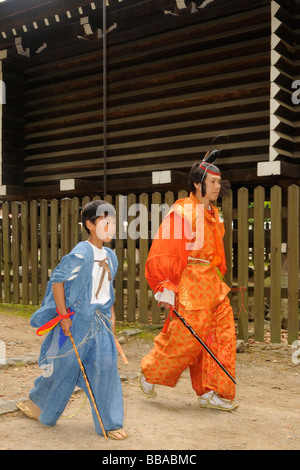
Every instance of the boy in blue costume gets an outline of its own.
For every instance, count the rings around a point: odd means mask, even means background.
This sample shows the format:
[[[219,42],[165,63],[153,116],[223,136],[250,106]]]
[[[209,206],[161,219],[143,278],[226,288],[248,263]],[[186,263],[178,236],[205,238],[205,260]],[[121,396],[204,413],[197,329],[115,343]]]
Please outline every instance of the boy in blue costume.
[[[113,306],[114,301],[113,282],[118,266],[117,256],[110,248],[103,247],[103,243],[111,241],[115,232],[115,210],[111,205],[103,201],[97,200],[85,205],[82,214],[83,225],[89,234],[88,240],[78,243],[69,254],[63,257],[60,263],[52,272],[41,308],[31,316],[31,326],[40,329],[59,314],[62,318],[59,324],[49,331],[42,345],[39,360],[40,367],[44,370],[44,374],[37,378],[29,395],[29,401],[18,403],[17,407],[28,416],[50,426],[54,426],[66,407],[76,385],[89,394],[68,334],[71,331],[92,390],[107,436],[117,440],[125,439],[127,435],[123,429],[123,398],[121,382],[117,367],[117,352],[114,335],[115,317]],[[95,428],[98,434],[103,435],[96,413],[91,403]]]

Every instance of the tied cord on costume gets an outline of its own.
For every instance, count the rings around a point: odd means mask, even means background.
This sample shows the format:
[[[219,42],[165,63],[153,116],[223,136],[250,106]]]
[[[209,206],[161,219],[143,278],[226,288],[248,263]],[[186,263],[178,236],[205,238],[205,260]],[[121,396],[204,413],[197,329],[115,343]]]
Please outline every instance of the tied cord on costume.
[[[107,258],[103,259],[105,260],[95,260],[99,265],[99,266],[103,268],[102,274],[97,291],[95,295],[96,299],[98,299],[98,295],[102,287],[102,286],[104,279],[105,274],[107,271],[108,276],[108,280],[111,281],[112,279],[111,273],[107,260],[109,259]]]

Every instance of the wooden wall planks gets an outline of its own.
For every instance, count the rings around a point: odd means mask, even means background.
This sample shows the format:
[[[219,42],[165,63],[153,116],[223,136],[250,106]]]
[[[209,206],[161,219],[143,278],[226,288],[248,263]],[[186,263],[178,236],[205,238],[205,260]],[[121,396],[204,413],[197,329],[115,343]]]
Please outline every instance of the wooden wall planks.
[[[269,45],[270,39],[269,6],[252,10],[247,16],[247,25],[243,14],[230,15],[219,21],[217,27],[209,23],[195,24],[123,44],[112,45],[108,51],[108,170],[109,178],[130,178],[137,174],[149,176],[152,170],[172,169],[187,172],[192,163],[203,155],[216,133],[226,133],[230,135],[229,153],[220,163],[223,168],[230,168],[238,162],[255,167],[257,161],[265,160],[268,150],[269,84]],[[86,42],[86,52],[76,56],[55,59],[55,52],[51,53],[46,63],[42,54],[40,64],[37,57],[26,71],[26,113],[25,184],[32,185],[54,183],[63,178],[76,178],[100,180],[103,174],[102,89],[101,69],[102,65],[102,52],[94,48],[93,43]]]
[[[169,169],[181,176],[180,184],[185,185],[185,176],[192,164],[204,155],[212,140],[218,133],[230,136],[218,165],[235,186],[243,181],[248,185],[257,185],[257,164],[278,156],[288,162],[299,158],[299,120],[297,106],[291,107],[290,79],[297,76],[300,37],[298,23],[300,2],[256,0],[249,5],[237,0],[216,0],[207,6],[200,0],[185,3],[187,8],[179,9],[175,0],[144,0],[140,2],[110,0],[108,8],[108,25],[115,28],[107,35],[108,49],[107,173],[110,194],[116,191],[153,190],[151,172]],[[101,193],[104,170],[103,154],[104,148],[102,101],[102,40],[98,38],[102,20],[102,1],[62,2],[30,0],[26,15],[9,6],[0,5],[4,15],[0,20],[0,45],[9,47],[9,58],[2,62],[8,85],[8,92],[14,105],[6,108],[6,126],[11,127],[2,138],[4,171],[8,176],[3,184],[12,185],[7,196],[32,194],[31,187],[38,197],[53,197],[59,190],[59,180],[74,178],[81,187],[84,181],[91,181],[91,191]],[[14,34],[9,30],[14,24],[18,35],[22,17],[26,28],[21,34],[23,48],[30,49],[30,57],[17,56],[14,45]],[[85,14],[93,33],[86,35],[80,21]],[[47,47],[38,55],[35,49],[44,43]],[[48,17],[49,26],[40,21]],[[37,28],[31,27],[33,18],[37,23]],[[262,180],[262,184],[271,184],[271,180]],[[16,175],[10,170],[17,167]],[[15,186],[21,189],[14,194]]]

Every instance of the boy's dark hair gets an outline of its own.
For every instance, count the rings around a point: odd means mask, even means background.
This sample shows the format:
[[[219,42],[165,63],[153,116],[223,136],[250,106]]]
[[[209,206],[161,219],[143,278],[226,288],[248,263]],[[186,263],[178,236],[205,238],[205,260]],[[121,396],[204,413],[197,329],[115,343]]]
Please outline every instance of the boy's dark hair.
[[[113,206],[105,201],[101,200],[95,200],[85,205],[82,211],[82,223],[88,234],[90,234],[90,232],[85,223],[89,220],[93,223],[100,217],[105,217],[109,215],[115,217],[115,210]]]

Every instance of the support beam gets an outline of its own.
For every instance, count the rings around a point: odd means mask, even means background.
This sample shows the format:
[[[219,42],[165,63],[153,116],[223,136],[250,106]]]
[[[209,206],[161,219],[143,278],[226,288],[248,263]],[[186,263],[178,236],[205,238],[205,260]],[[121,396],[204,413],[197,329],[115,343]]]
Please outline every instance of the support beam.
[[[102,30],[103,38],[103,72],[102,70],[103,78],[103,130],[103,178],[104,198],[107,193],[107,13],[106,0],[103,0],[103,4],[102,8],[103,12],[103,26]]]

